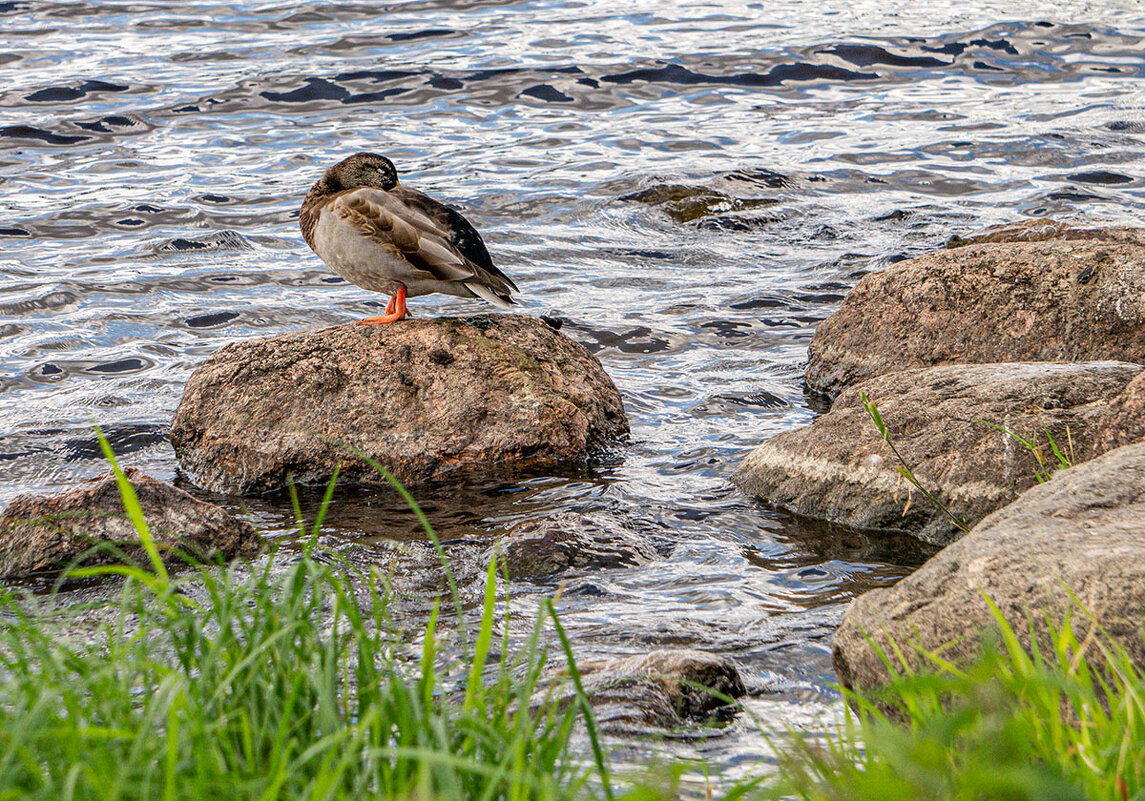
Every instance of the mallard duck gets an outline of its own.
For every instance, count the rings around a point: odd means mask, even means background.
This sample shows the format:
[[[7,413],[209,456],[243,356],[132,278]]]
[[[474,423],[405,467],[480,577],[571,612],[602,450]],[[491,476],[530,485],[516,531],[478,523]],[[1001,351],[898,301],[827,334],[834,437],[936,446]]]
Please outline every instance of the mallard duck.
[[[482,238],[470,223],[457,211],[412,188],[400,185],[395,165],[387,157],[365,152],[356,154],[329,168],[307,193],[298,219],[306,243],[340,277],[362,288],[391,295],[384,316],[365,318],[363,324],[389,324],[410,315],[405,298],[435,293],[483,299],[503,309],[514,303],[510,293],[519,291],[514,282],[493,264]]]

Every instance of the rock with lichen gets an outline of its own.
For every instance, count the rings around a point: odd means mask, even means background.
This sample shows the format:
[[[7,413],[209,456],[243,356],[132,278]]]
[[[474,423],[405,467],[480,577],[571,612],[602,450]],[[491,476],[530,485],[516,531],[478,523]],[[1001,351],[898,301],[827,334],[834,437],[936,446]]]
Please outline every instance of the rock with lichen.
[[[340,467],[341,480],[380,485],[387,481],[367,460],[372,458],[406,484],[585,470],[595,455],[615,445],[629,430],[620,393],[590,351],[539,319],[522,315],[495,315],[466,318],[414,319],[373,327],[354,323],[234,343],[219,349],[191,376],[172,424],[170,433],[182,472],[198,485],[211,490],[239,494],[281,488],[290,482],[321,485]]]
[[[114,474],[109,472],[93,479],[75,489],[53,496],[26,495],[15,498],[0,517],[0,578],[23,579],[52,576],[73,565],[91,566],[113,563],[147,563],[147,558],[137,529],[126,512]],[[205,562],[258,555],[264,542],[249,524],[216,505],[199,500],[184,491],[154,479],[130,467],[125,472],[135,492],[149,530],[164,560],[179,564],[191,560]]]

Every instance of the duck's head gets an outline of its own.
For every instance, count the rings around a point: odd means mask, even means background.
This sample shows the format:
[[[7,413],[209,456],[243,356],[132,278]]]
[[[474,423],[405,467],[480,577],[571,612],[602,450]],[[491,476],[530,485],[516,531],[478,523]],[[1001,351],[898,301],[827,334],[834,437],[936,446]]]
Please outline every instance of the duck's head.
[[[364,186],[379,188],[387,191],[397,186],[399,182],[395,165],[387,158],[378,154],[362,152],[354,155],[329,168],[323,176],[323,181],[326,185],[327,192],[331,193]]]

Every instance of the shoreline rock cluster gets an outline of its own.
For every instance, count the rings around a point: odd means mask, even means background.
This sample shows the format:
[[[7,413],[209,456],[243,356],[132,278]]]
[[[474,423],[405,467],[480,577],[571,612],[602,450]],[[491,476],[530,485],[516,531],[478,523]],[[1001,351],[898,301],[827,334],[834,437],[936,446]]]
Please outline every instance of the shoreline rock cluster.
[[[808,388],[833,402],[811,425],[773,437],[748,455],[732,479],[746,494],[801,515],[867,529],[901,532],[945,548],[900,584],[863,595],[847,610],[833,646],[836,672],[846,687],[874,687],[888,676],[872,645],[907,642],[967,658],[991,622],[985,592],[1014,623],[1030,615],[1034,626],[1014,625],[1023,637],[1045,638],[1046,622],[1078,600],[1145,665],[1140,628],[1145,612],[1145,479],[1145,229],[1086,229],[1039,221],[951,241],[948,248],[866,275],[812,338],[806,375]],[[517,314],[413,321],[390,326],[345,325],[236,343],[217,350],[192,376],[170,430],[183,475],[207,491],[237,495],[279,490],[291,483],[324,484],[337,471],[344,482],[386,484],[364,453],[409,486],[582,470],[629,434],[621,396],[595,357],[544,321]],[[61,496],[17,499],[0,518],[1,579],[28,580],[79,565],[144,557],[109,476]],[[694,652],[654,652],[600,668],[592,693],[618,730],[676,726],[720,710],[680,691],[694,681],[733,697],[746,691],[732,661]],[[497,551],[515,579],[541,580],[570,571],[632,565],[661,558],[654,544],[614,521],[568,514],[520,525],[470,560],[476,565]],[[211,561],[256,555],[263,542],[251,527],[223,510],[131,470],[129,476],[165,555],[185,553]],[[958,526],[899,475],[900,458],[963,525]],[[432,591],[437,554],[399,556]],[[862,399],[877,403],[890,436],[883,439]]]
[[[871,644],[949,648],[945,656],[973,655],[991,621],[985,592],[1028,643],[1027,614],[1037,637],[1046,637],[1046,612],[1059,620],[1075,599],[1144,666],[1140,627],[1145,617],[1145,481],[1145,346],[1145,228],[1086,229],[1038,221],[998,229],[865,276],[813,336],[805,378],[809,388],[834,402],[812,425],[771,438],[747,456],[732,479],[749,495],[798,514],[866,528],[901,531],[945,548],[899,585],[861,595],[846,612],[833,649],[836,670],[843,685],[859,689],[883,683],[888,673]],[[966,534],[900,475],[899,454],[921,483],[970,530]],[[896,455],[861,402],[864,396],[877,405]]]

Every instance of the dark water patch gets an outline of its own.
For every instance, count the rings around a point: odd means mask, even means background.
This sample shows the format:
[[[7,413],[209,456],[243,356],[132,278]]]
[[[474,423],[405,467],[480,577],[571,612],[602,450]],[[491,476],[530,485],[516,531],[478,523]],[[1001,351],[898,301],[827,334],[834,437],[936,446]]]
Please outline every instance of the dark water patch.
[[[50,102],[57,103],[70,102],[84,98],[90,94],[101,93],[118,93],[130,91],[130,87],[126,85],[116,84],[98,80],[88,80],[76,86],[61,86],[44,88],[24,97],[26,101],[37,103],[45,103]]]
[[[600,78],[602,82],[618,84],[629,84],[637,82],[686,85],[719,84],[753,87],[773,87],[782,85],[786,81],[806,82],[811,81],[857,81],[876,80],[879,76],[874,73],[861,73],[830,65],[806,63],[779,64],[766,73],[741,73],[729,75],[712,75],[691,70],[679,64],[669,64],[659,67],[642,68],[618,74],[605,75]]]
[[[780,308],[788,308],[790,305],[790,299],[786,297],[771,296],[731,302],[728,307],[737,310],[745,310]]]
[[[1134,133],[1145,133],[1145,121],[1131,120],[1118,120],[1105,123],[1102,127],[1111,131]]]
[[[739,414],[746,410],[756,409],[773,410],[786,408],[790,406],[788,402],[776,394],[761,389],[750,392],[740,393],[725,393],[714,395],[691,409],[692,416],[702,417],[720,417]]]
[[[386,38],[394,42],[399,42],[412,41],[430,38],[435,38],[452,37],[460,35],[460,32],[452,29],[426,29],[426,30],[404,33],[398,33],[388,34]]]
[[[82,135],[75,135],[57,134],[44,129],[25,125],[11,125],[0,127],[0,137],[39,140],[48,144],[59,145],[67,145],[90,141],[93,137]]]
[[[122,115],[110,115],[94,121],[77,121],[74,124],[83,129],[95,132],[106,133],[113,133],[118,129],[139,127],[141,122]]]
[[[61,367],[51,362],[46,362],[32,368],[28,373],[28,377],[35,381],[45,381],[52,382],[63,379],[66,375],[66,371]]]
[[[1136,179],[1123,174],[1106,171],[1089,171],[1085,172],[1074,173],[1067,176],[1068,179],[1082,183],[1111,185],[1131,183]]]
[[[344,100],[350,96],[350,92],[342,87],[320,78],[308,78],[305,86],[286,92],[277,92],[265,91],[259,92],[260,96],[274,102],[301,103],[319,100]]]
[[[341,102],[348,105],[355,104],[380,102],[388,98],[400,95],[410,91],[410,89],[398,87],[379,91],[363,93],[352,95],[343,99]]]
[[[519,94],[522,96],[532,97],[547,102],[553,102],[566,103],[573,102],[574,98],[567,95],[548,84],[541,84],[524,90]]]
[[[33,236],[31,232],[23,228],[15,227],[0,227],[0,236],[7,237],[28,237]]]
[[[945,61],[929,56],[905,56],[892,53],[882,47],[874,45],[856,45],[838,44],[818,52],[823,54],[835,56],[859,67],[868,67],[874,65],[886,65],[900,67],[943,67],[950,66],[952,62]]]
[[[210,251],[241,250],[250,250],[254,247],[247,238],[236,231],[226,230],[195,239],[179,237],[150,246],[149,251],[156,254]]]
[[[746,322],[726,320],[715,320],[700,324],[699,329],[714,333],[718,338],[728,340],[733,340],[748,336],[752,328],[751,324]]]
[[[134,375],[155,367],[157,363],[151,358],[137,356],[108,361],[99,361],[72,359],[57,359],[37,365],[29,370],[26,374],[29,379],[37,383],[55,383],[74,376],[100,377]]]
[[[1100,201],[1106,199],[1099,195],[1075,190],[1054,191],[1044,196],[1048,201],[1066,201],[1087,202]]]
[[[145,423],[123,423],[101,426],[102,432],[115,453],[119,456],[132,454],[165,442],[168,427]],[[65,461],[102,460],[103,452],[97,437],[93,434],[89,437],[69,437],[63,441],[61,448]]]
[[[874,217],[873,221],[879,222],[888,221],[903,221],[908,219],[915,214],[911,210],[895,209],[887,213]]]
[[[672,345],[670,338],[666,335],[657,335],[647,326],[636,326],[627,330],[617,331],[593,328],[571,320],[564,330],[571,336],[599,356],[603,351],[612,350],[626,354],[647,354],[665,352],[671,349]]]
[[[206,314],[188,318],[184,321],[187,326],[193,328],[211,328],[220,327],[238,318],[239,314],[235,312],[218,312],[216,313]]]
[[[444,76],[439,74],[433,74],[429,79],[427,83],[431,86],[438,89],[446,91],[452,91],[461,89],[465,86],[462,81],[456,78]]]
[[[89,373],[102,374],[135,373],[140,372],[155,364],[149,360],[145,361],[138,358],[128,358],[111,362],[93,365],[85,370]]]
[[[421,74],[407,71],[395,70],[364,70],[358,71],[341,73],[334,76],[333,81],[347,81],[368,80],[374,83],[381,83],[408,78]]]

